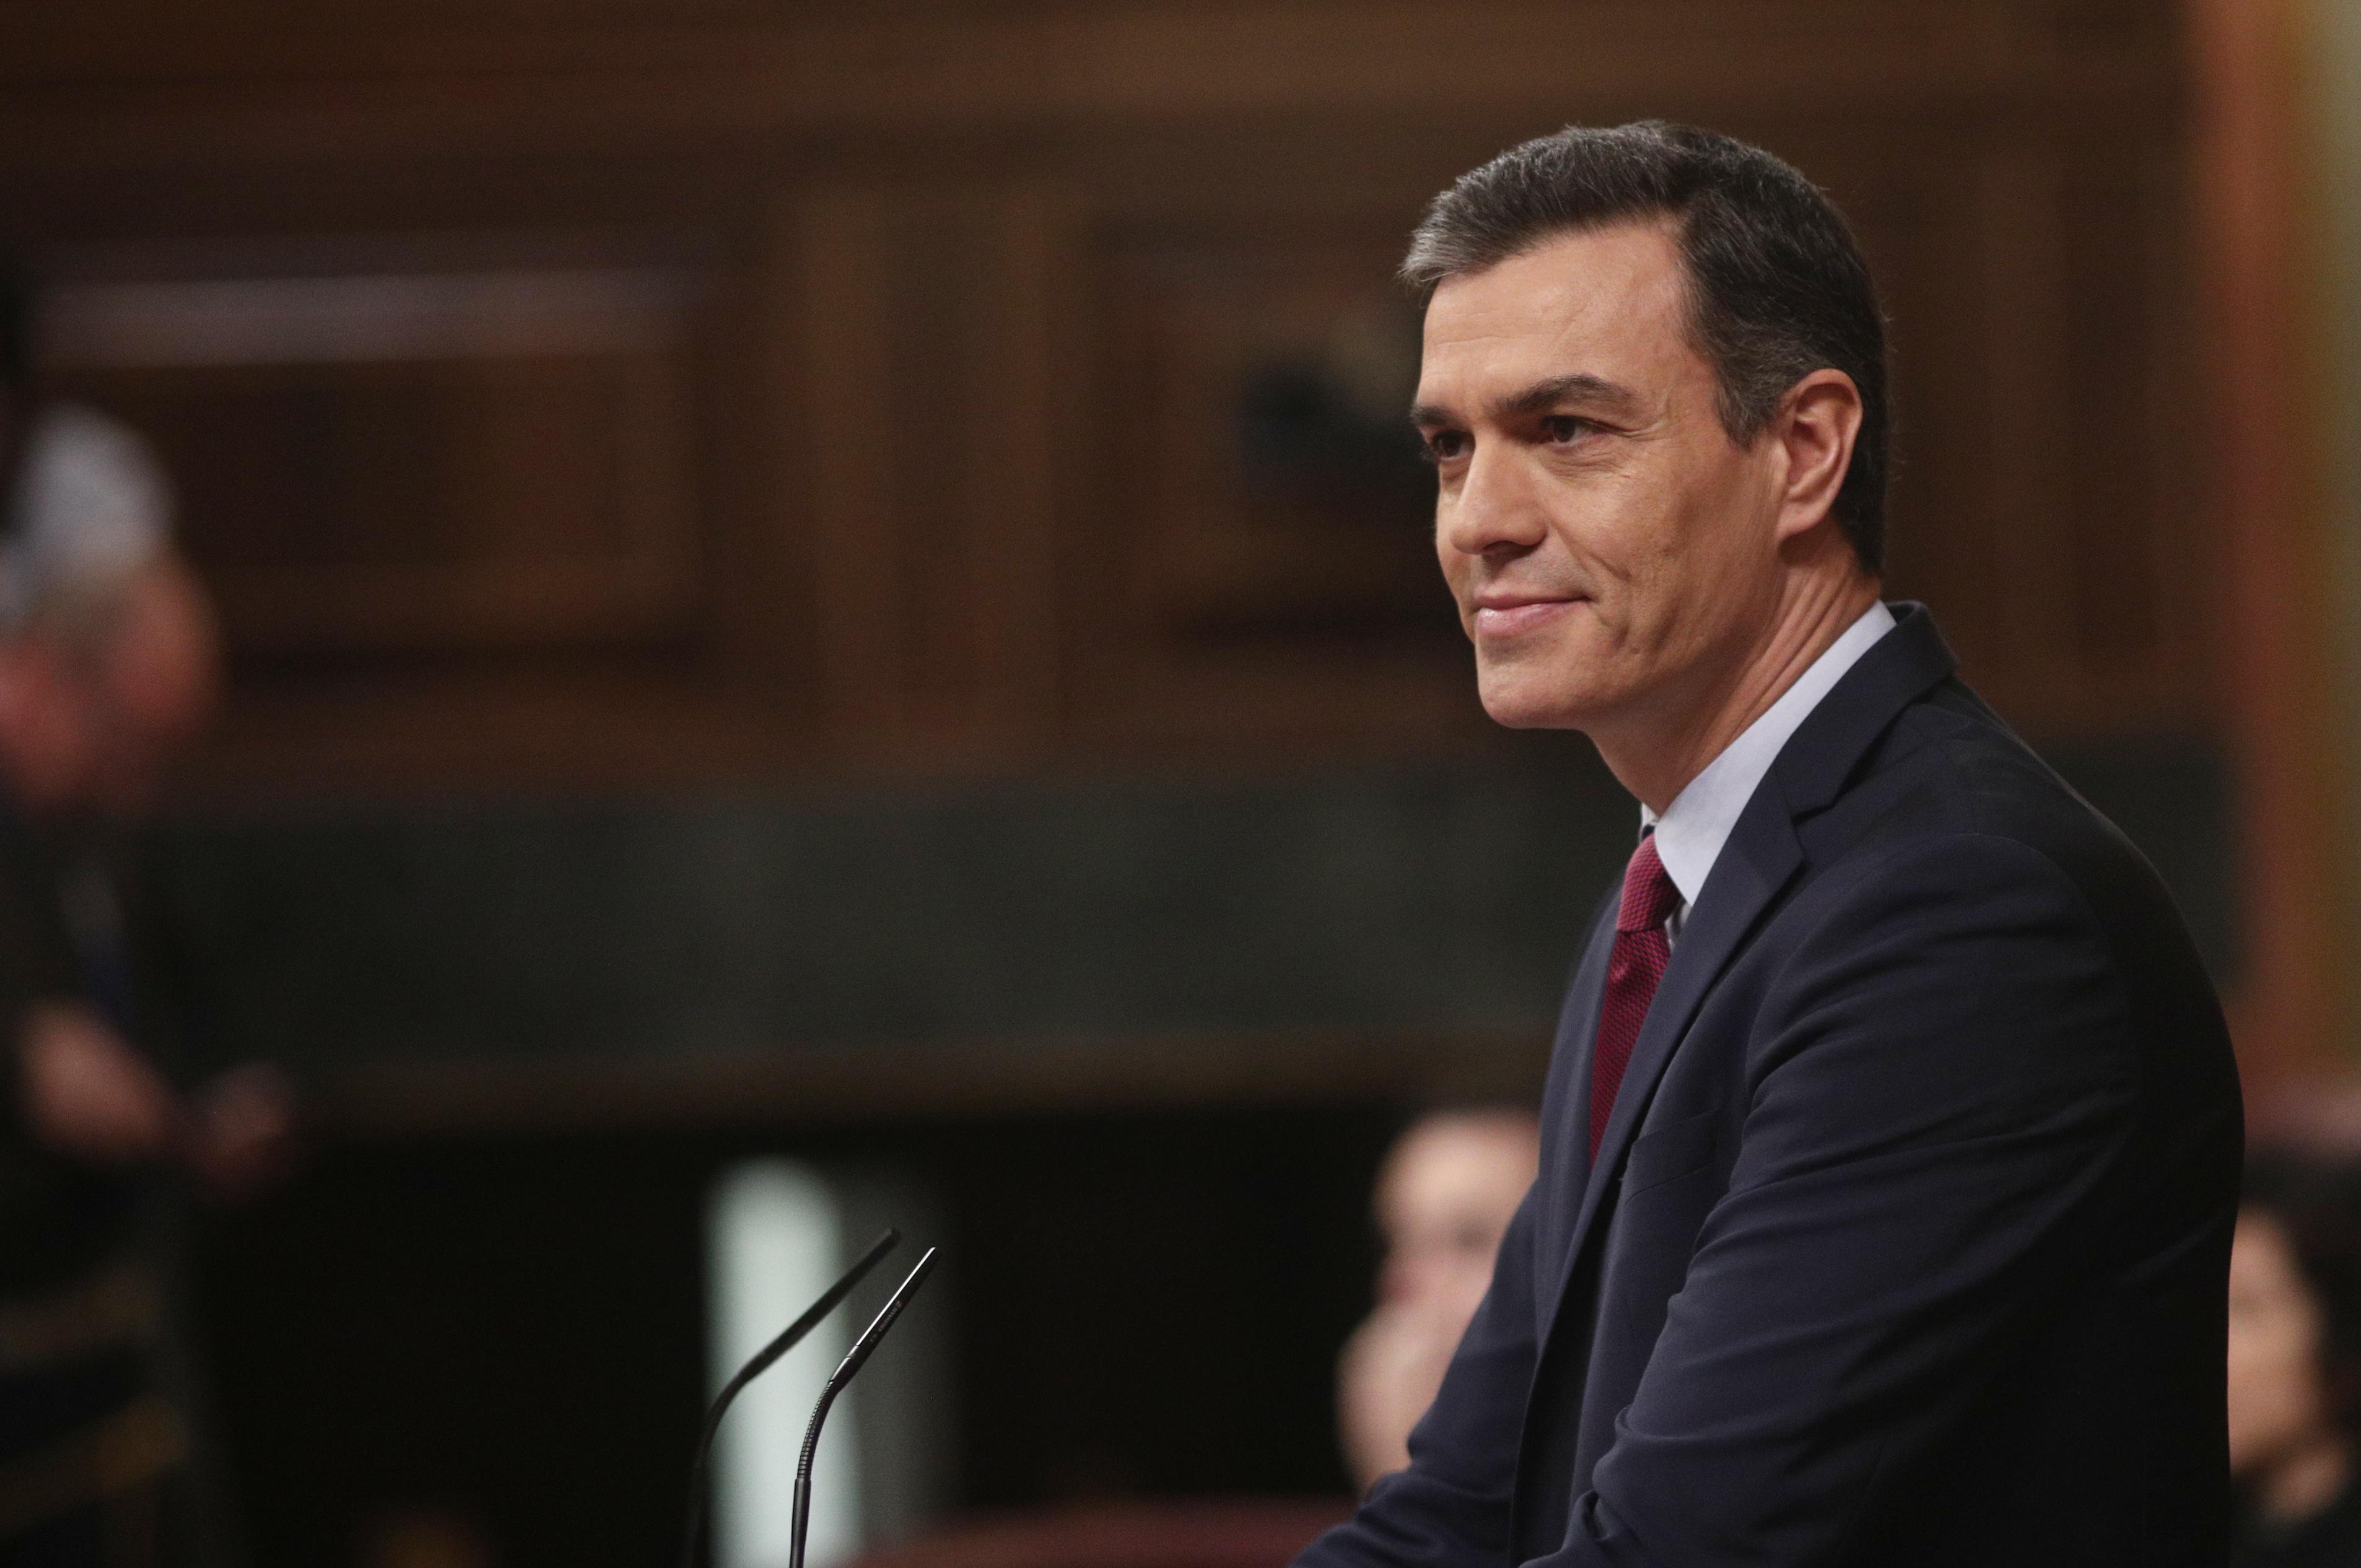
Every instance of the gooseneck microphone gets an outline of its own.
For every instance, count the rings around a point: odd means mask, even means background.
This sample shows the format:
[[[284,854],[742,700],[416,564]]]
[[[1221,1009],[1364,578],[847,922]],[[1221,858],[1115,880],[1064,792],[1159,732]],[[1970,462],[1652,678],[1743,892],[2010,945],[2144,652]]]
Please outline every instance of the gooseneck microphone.
[[[789,1568],[803,1568],[809,1514],[810,1473],[822,1426],[835,1399],[867,1361],[933,1266],[939,1250],[929,1247],[845,1356],[827,1383],[818,1401],[804,1441],[796,1470],[793,1503]]]
[[[711,1449],[724,1414],[743,1389],[803,1339],[842,1301],[900,1242],[898,1231],[889,1228],[811,1307],[752,1357],[725,1385],[710,1405],[692,1465],[681,1568],[695,1568],[707,1508],[708,1473]],[[858,1355],[882,1333],[879,1324],[888,1321],[917,1276],[924,1271],[934,1255],[932,1248],[854,1349]],[[796,1493],[795,1556],[800,1565],[806,1478],[799,1472]],[[823,1410],[838,1387],[833,1378],[822,1401]],[[808,1439],[804,1453],[804,1467],[808,1465],[811,1445]],[[836,1377],[848,1380],[850,1374],[840,1365]]]

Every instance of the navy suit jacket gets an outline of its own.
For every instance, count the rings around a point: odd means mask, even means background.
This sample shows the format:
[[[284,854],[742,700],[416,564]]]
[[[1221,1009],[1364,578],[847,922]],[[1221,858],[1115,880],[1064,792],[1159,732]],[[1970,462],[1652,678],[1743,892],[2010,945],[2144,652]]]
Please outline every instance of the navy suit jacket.
[[[1492,1285],[1399,1473],[1300,1559],[1299,1568],[1804,1565],[2196,1565],[2224,1562],[2228,1506],[2224,1404],[2226,1265],[2243,1150],[2236,1071],[2213,991],[2169,897],[2144,859],[1952,676],[1953,660],[1923,608],[1899,606],[1900,624],[1866,652],[1792,737],[1742,814],[1686,920],[1592,1164],[1587,1153],[1591,1047],[1612,935],[1613,896],[1603,903],[1569,988],[1544,1100],[1541,1173],[1504,1239]]]

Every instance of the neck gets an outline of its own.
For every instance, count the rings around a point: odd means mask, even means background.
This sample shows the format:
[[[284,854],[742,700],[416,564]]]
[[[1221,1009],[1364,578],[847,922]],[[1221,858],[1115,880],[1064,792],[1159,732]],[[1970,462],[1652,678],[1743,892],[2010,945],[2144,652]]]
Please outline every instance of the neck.
[[[2331,1505],[2345,1487],[2352,1471],[2352,1447],[2340,1432],[2324,1431],[2310,1443],[2291,1453],[2262,1477],[2254,1499],[2263,1518],[2274,1523],[2293,1524],[2317,1514]]]
[[[1595,727],[1589,732],[1608,766],[1626,789],[1658,815],[1666,810],[1678,794],[1773,705],[1877,599],[1878,583],[1856,570],[1840,575],[1807,575],[1787,588],[1778,614],[1730,657],[1707,663],[1691,687],[1624,722]]]

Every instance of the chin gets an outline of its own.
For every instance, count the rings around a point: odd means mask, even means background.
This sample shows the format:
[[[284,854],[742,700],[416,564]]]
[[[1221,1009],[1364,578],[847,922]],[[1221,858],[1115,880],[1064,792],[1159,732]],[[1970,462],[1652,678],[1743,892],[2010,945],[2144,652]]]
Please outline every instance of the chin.
[[[1479,676],[1479,697],[1488,715],[1497,724],[1514,729],[1581,729],[1584,706],[1563,690],[1549,689],[1510,674],[1498,677]]]

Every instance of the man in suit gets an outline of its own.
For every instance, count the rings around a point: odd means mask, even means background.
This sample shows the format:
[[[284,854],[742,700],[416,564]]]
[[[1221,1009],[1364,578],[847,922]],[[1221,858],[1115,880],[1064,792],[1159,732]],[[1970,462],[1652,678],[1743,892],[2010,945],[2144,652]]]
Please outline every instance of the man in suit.
[[[1883,334],[1870,276],[1839,215],[1795,170],[1729,137],[1652,123],[1542,137],[1466,176],[1433,203],[1403,269],[1429,295],[1416,423],[1438,470],[1437,550],[1475,649],[1482,701],[1500,723],[1580,729],[1642,805],[1642,834],[1620,889],[1602,903],[1573,975],[1543,1103],[1541,1172],[1502,1245],[1492,1284],[1400,1470],[1301,1560],[1301,1568],[1546,1563],[1569,1567],[2218,1564],[2225,1552],[2224,1283],[2242,1147],[2236,1073],[2214,995],[2169,899],[2145,861],[1964,687],[1927,610],[1879,600],[1886,429]]]

